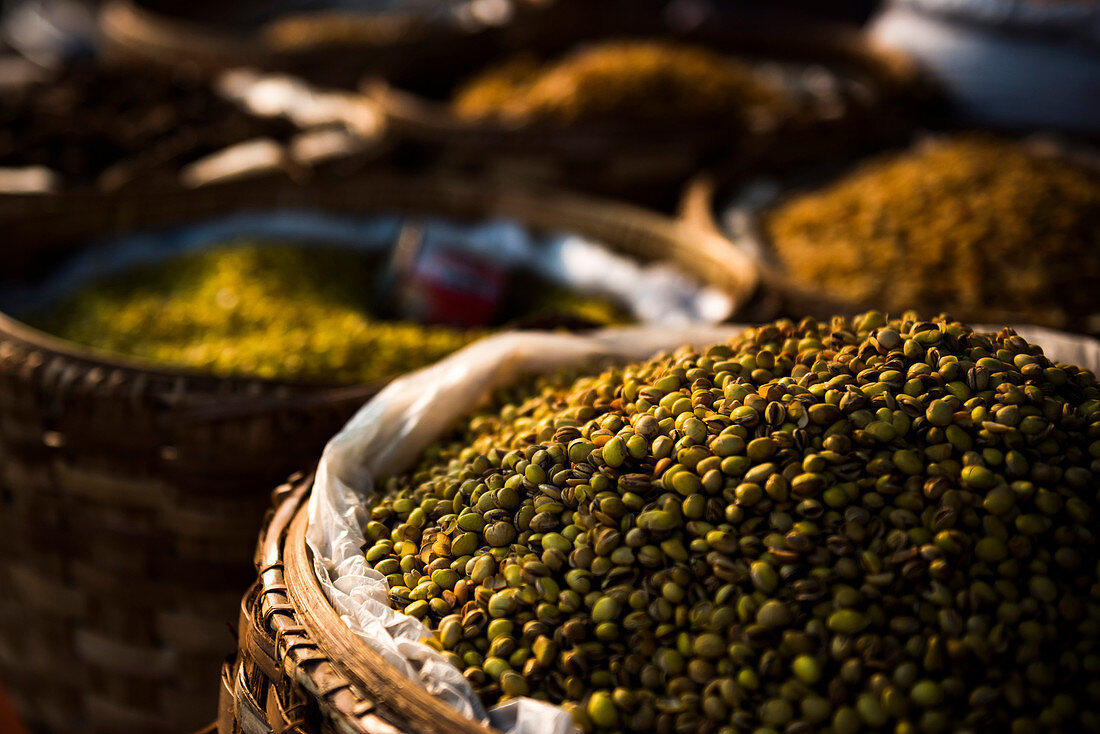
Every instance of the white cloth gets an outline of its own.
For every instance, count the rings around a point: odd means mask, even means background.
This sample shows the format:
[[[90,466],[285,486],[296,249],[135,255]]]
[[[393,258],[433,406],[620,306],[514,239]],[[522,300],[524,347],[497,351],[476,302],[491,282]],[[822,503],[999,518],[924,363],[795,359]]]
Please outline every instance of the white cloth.
[[[909,54],[941,86],[958,113],[968,120],[1010,128],[1040,129],[1093,134],[1100,133],[1100,3],[1043,3],[1014,0],[893,0],[871,24],[867,32],[876,43]]]

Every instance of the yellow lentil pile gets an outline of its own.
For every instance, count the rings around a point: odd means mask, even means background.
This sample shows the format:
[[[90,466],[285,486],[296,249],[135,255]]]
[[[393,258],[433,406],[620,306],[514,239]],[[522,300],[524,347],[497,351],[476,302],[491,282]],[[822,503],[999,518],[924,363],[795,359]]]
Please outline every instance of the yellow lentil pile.
[[[341,249],[251,243],[216,247],[157,264],[144,266],[94,283],[46,312],[31,316],[30,323],[53,334],[86,345],[155,362],[204,370],[223,375],[243,375],[339,384],[365,382],[412,370],[437,360],[484,334],[480,331],[381,319],[371,314],[380,259]],[[532,302],[536,308],[581,315],[615,313],[614,308],[561,289],[550,289]]]
[[[577,49],[561,58],[542,64],[530,56],[518,57],[491,69],[465,83],[454,97],[454,110],[464,118],[546,122],[566,125],[580,122],[689,120],[727,118],[735,124],[750,107],[778,107],[782,95],[755,77],[751,69],[736,60],[703,48],[666,42],[632,41],[610,41]]]
[[[918,308],[927,311],[947,311],[960,318],[978,321],[1028,321],[1056,327],[1070,326],[1098,309],[1096,296],[1100,281],[1100,176],[1061,160],[1035,155],[1019,144],[989,137],[961,136],[934,141],[909,151],[874,160],[824,188],[792,198],[765,215],[764,228],[783,266],[798,284],[861,304],[877,303],[891,309]]]

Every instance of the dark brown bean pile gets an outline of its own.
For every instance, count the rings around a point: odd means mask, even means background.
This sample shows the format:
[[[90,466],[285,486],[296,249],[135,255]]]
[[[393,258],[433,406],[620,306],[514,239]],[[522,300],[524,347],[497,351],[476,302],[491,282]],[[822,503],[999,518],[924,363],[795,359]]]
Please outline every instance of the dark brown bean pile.
[[[174,176],[182,166],[236,143],[264,136],[280,140],[288,140],[295,130],[289,121],[254,117],[218,95],[202,78],[181,71],[172,74],[142,67],[73,69],[60,79],[0,95],[0,167],[43,166],[60,174],[63,187],[101,185],[110,188],[152,173]]]

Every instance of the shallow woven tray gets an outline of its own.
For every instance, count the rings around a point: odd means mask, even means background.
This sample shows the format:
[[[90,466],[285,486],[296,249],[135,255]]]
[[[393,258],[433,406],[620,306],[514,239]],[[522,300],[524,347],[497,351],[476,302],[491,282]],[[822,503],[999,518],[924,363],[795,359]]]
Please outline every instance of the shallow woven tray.
[[[271,487],[294,470],[314,463],[324,444],[379,385],[338,388],[246,378],[224,378],[144,363],[62,342],[0,314],[0,589],[0,674],[31,725],[51,731],[160,732],[192,730],[214,711],[217,666],[234,644],[226,625],[254,573],[247,562]],[[744,301],[756,287],[755,267],[723,238],[636,208],[551,190],[532,191],[473,179],[400,177],[378,174],[350,179],[318,179],[303,187],[279,175],[168,193],[0,197],[2,280],[36,272],[88,238],[184,223],[239,210],[290,207],[339,213],[404,212],[477,220],[506,215],[537,229],[576,231],[641,259],[666,258]]]
[[[806,314],[824,315],[834,313],[850,316],[876,306],[847,300],[842,294],[810,289],[795,283],[778,261],[761,220],[761,213],[779,202],[805,191],[811,191],[858,166],[863,159],[838,161],[834,158],[825,165],[794,170],[774,178],[782,187],[771,203],[763,208],[737,205],[733,225],[724,220],[719,208],[727,205],[732,196],[761,181],[706,173],[698,175],[685,187],[680,204],[680,218],[696,227],[726,237],[747,257],[756,262],[761,287],[736,315],[740,319],[750,321],[766,321],[781,317]],[[1022,142],[1042,155],[1064,157],[1080,166],[1100,173],[1100,151],[1088,145],[1072,145],[1060,140],[1033,138]],[[1096,314],[1071,317],[1070,323],[1053,326],[1079,333],[1100,334],[1100,311]],[[1002,320],[1009,322],[1029,323],[1028,313],[1006,315]]]
[[[463,120],[447,104],[414,90],[425,77],[407,69],[366,76],[360,86],[364,94],[379,106],[394,140],[439,154],[448,163],[486,168],[595,191],[631,191],[679,185],[700,167],[747,170],[780,162],[807,159],[879,136],[890,136],[912,124],[910,102],[924,95],[922,78],[905,57],[870,45],[863,36],[849,27],[823,23],[803,25],[755,16],[733,16],[676,37],[699,42],[728,53],[830,64],[866,78],[873,87],[870,104],[846,98],[841,114],[822,115],[808,108],[791,117],[769,117],[751,120],[743,131],[731,131],[728,124],[675,122],[649,126],[625,124],[582,124],[564,127],[485,120]],[[553,53],[568,47],[560,28],[551,23],[543,32],[531,31],[526,47]],[[479,49],[452,63],[450,73],[462,76],[481,66],[491,50]],[[592,34],[573,37],[573,41],[591,40]]]

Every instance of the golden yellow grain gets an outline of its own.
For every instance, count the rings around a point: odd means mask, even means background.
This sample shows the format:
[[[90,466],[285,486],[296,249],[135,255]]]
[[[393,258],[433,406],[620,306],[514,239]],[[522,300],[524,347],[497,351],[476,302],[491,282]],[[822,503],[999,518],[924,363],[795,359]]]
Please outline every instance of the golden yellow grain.
[[[930,313],[946,311],[961,319],[994,321],[1021,319],[1062,327],[1077,317],[1097,310],[1096,293],[1100,283],[1100,177],[1063,161],[1034,155],[1018,144],[989,137],[967,135],[943,139],[907,151],[873,160],[825,187],[790,199],[765,215],[765,230],[785,268],[798,284],[893,312],[911,308]]]

